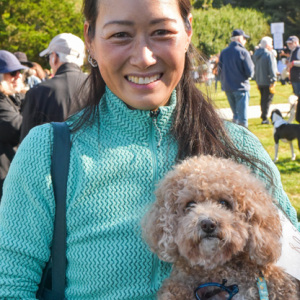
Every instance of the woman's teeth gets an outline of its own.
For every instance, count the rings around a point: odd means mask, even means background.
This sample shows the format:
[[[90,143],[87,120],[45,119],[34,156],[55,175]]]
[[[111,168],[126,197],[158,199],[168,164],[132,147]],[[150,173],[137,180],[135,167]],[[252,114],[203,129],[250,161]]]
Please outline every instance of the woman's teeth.
[[[159,79],[160,78],[160,74],[155,75],[150,77],[143,77],[129,76],[127,77],[129,81],[134,83],[137,84],[148,84],[153,82]]]

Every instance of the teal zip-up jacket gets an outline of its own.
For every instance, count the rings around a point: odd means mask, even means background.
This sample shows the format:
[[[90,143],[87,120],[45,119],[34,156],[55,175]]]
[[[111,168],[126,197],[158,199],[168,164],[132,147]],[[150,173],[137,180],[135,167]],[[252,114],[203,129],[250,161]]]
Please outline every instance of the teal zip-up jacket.
[[[172,94],[169,106],[161,107],[158,115],[151,116],[150,111],[131,110],[119,99],[107,89],[99,105],[99,116],[90,126],[86,126],[71,135],[72,143],[67,193],[67,276],[66,298],[70,300],[110,300],[114,299],[131,300],[154,299],[163,279],[169,274],[171,266],[158,260],[149,250],[143,241],[141,235],[140,221],[149,206],[154,200],[153,192],[156,184],[174,165],[178,146],[170,134],[176,101],[176,92]],[[47,124],[32,129],[19,148],[12,164],[4,186],[4,195],[0,208],[0,299],[34,299],[45,263],[49,259],[55,208],[50,171],[52,140],[52,127]],[[238,145],[273,166],[275,187],[272,191],[294,223],[297,222],[295,210],[291,206],[281,186],[279,175],[270,158],[255,137],[243,128],[235,125],[228,124],[231,135],[238,141]]]

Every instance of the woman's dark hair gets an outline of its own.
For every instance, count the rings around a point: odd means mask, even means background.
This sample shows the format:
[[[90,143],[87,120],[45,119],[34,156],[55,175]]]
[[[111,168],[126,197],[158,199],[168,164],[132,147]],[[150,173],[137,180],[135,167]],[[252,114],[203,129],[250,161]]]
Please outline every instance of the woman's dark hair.
[[[187,157],[202,154],[210,154],[218,157],[231,158],[240,161],[244,161],[255,167],[258,161],[237,149],[229,137],[224,126],[224,122],[219,116],[211,100],[200,91],[196,86],[192,77],[192,63],[197,60],[201,59],[201,57],[196,49],[190,44],[186,57],[184,71],[181,80],[176,88],[177,92],[177,103],[172,131],[174,137],[178,143],[178,155],[177,159],[181,160]],[[98,68],[92,68],[88,80],[90,87],[88,98],[88,104],[79,127],[97,113],[97,108],[101,97],[104,93],[105,89],[105,83],[102,78]],[[84,0],[83,7],[83,13],[89,25],[88,35],[91,40],[94,38],[96,21],[98,14],[99,4],[102,0]],[[191,5],[190,0],[178,0],[179,8],[187,30],[191,27],[188,18],[191,9]]]

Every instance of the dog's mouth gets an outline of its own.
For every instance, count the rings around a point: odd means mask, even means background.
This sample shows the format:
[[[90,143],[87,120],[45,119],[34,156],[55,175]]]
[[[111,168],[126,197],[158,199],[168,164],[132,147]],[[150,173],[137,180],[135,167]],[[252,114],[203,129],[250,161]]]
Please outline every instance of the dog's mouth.
[[[221,238],[216,234],[206,234],[201,237],[203,241],[205,238],[206,240],[219,239]]]

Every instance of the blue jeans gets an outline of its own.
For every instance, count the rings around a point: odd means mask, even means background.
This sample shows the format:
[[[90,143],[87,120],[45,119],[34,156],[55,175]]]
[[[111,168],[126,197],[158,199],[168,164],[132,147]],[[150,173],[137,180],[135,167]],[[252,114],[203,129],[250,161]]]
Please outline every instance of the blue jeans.
[[[250,95],[248,91],[235,91],[233,92],[226,92],[226,95],[228,99],[231,109],[233,113],[233,122],[234,122],[245,127],[248,127],[248,107]]]
[[[299,97],[300,95],[300,82],[291,82],[292,84],[293,90],[295,95]]]

